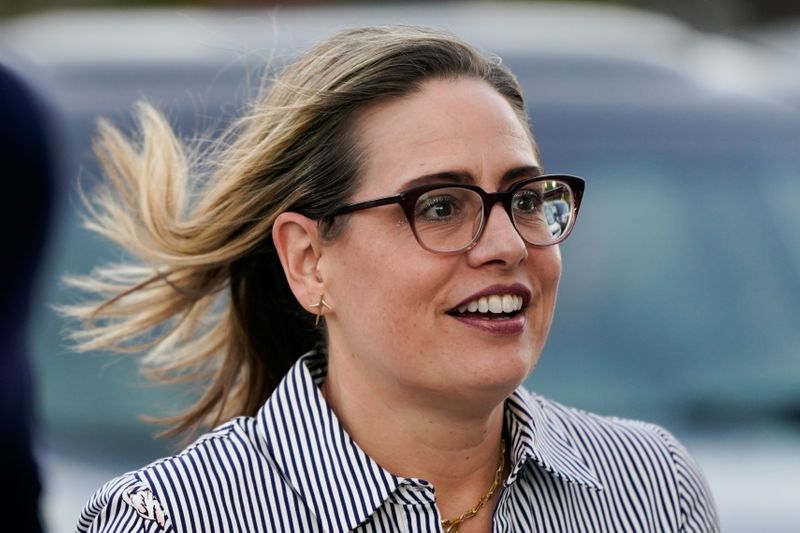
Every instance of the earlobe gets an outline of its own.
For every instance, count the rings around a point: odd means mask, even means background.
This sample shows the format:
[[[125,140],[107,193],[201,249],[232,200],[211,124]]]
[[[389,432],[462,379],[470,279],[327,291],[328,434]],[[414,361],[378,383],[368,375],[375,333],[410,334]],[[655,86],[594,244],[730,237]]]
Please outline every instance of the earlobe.
[[[272,229],[272,238],[288,282],[293,293],[302,307],[312,313],[318,313],[318,309],[314,307],[324,290],[324,281],[318,267],[322,251],[316,221],[295,212],[284,212],[277,217]]]

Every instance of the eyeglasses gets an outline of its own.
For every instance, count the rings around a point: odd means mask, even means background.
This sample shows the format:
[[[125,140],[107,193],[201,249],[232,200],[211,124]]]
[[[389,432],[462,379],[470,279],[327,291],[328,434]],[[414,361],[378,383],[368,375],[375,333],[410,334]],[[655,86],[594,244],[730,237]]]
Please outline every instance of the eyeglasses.
[[[433,184],[416,187],[392,196],[346,205],[334,210],[328,218],[365,209],[399,203],[403,210],[415,237],[421,246],[428,251],[445,254],[454,254],[466,251],[477,243],[486,224],[486,220],[494,204],[500,202],[504,207],[518,233],[525,242],[534,246],[548,246],[562,242],[569,234],[574,226],[584,189],[585,182],[582,178],[569,175],[544,175],[516,182],[504,192],[488,193],[478,186],[458,184]]]

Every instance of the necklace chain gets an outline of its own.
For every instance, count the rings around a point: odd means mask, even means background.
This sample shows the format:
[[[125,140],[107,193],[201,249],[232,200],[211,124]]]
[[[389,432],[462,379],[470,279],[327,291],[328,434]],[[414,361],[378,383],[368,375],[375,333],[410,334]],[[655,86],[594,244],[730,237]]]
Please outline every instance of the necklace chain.
[[[446,533],[456,533],[463,522],[477,514],[490,500],[496,491],[500,484],[505,466],[505,440],[501,438],[501,447],[499,457],[499,465],[494,477],[493,483],[486,494],[481,498],[475,506],[469,509],[456,518],[441,520],[442,527]]]

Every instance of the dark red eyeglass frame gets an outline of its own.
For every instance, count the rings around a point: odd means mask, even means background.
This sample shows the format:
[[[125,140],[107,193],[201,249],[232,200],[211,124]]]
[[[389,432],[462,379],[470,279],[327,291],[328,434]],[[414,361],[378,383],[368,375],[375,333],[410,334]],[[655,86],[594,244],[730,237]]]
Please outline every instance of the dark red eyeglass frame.
[[[512,200],[515,192],[523,187],[532,183],[547,181],[558,181],[566,183],[571,188],[573,199],[572,212],[569,225],[558,239],[551,243],[543,244],[530,243],[521,236],[525,242],[533,246],[550,246],[562,242],[571,232],[578,214],[585,186],[585,180],[578,176],[563,174],[546,174],[532,178],[524,179],[513,184],[507,190],[493,193],[488,193],[480,187],[475,185],[456,183],[441,183],[429,184],[415,187],[391,196],[344,205],[336,209],[324,218],[332,219],[336,216],[376,207],[394,204],[400,205],[411,227],[415,238],[422,247],[434,253],[453,254],[464,252],[476,244],[481,236],[490,212],[495,203],[501,203],[516,229],[516,225],[512,212]],[[483,220],[480,229],[472,242],[463,248],[458,250],[444,252],[428,248],[419,238],[416,231],[414,217],[414,208],[420,196],[432,190],[451,187],[470,190],[476,193],[481,197],[483,204]]]

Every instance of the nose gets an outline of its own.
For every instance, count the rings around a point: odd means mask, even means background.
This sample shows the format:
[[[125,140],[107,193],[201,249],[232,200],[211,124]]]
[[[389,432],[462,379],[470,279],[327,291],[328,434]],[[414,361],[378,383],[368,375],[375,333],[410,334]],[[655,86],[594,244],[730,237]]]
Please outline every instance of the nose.
[[[509,215],[500,203],[496,203],[492,207],[486,217],[482,234],[473,248],[469,250],[467,254],[468,261],[473,267],[491,263],[499,264],[505,267],[513,267],[518,265],[528,257],[528,247],[516,229]]]

